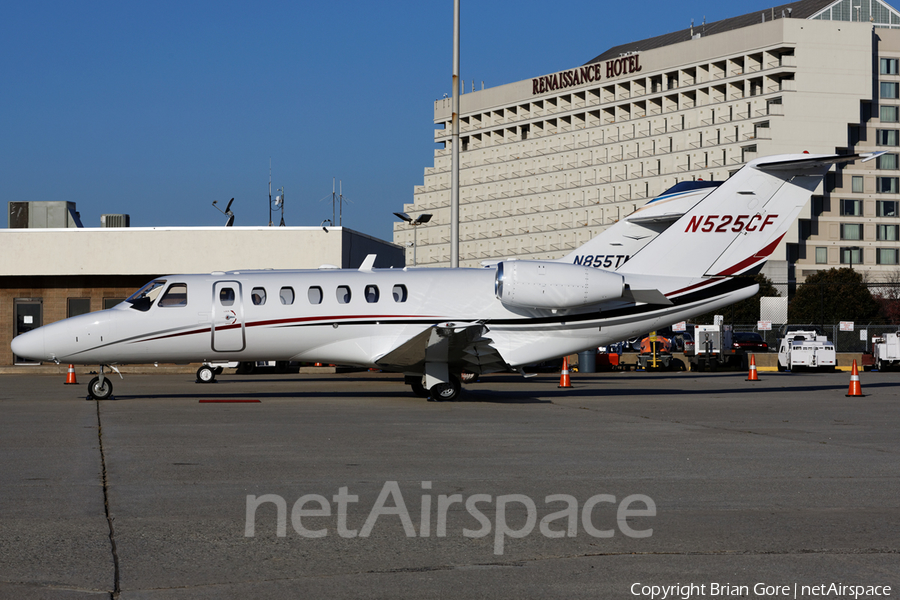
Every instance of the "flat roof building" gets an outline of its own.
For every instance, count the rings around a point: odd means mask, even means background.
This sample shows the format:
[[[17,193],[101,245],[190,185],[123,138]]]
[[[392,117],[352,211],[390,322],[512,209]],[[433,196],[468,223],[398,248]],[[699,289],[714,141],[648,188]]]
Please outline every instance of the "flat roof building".
[[[879,160],[851,165],[830,176],[768,262],[765,272],[777,283],[803,279],[815,270],[850,264],[878,275],[900,264],[898,151],[900,130],[900,13],[880,0],[804,0],[612,48],[581,66],[460,96],[460,266],[478,266],[483,261],[512,257],[548,259],[559,258],[678,182],[689,180],[724,180],[748,160],[765,155],[802,152],[823,153],[889,150]],[[414,229],[395,222],[394,242],[408,247],[414,242],[419,266],[450,266],[450,98],[434,102],[435,140],[440,145],[410,203],[402,209],[414,219],[423,212],[435,214],[431,221]]]
[[[297,227],[240,227],[106,228],[19,228],[0,230],[0,354],[0,366],[17,363],[9,347],[14,336],[47,323],[84,313],[109,308],[123,300],[155,277],[172,274],[261,269],[315,269],[325,265],[344,268],[358,268],[368,254],[377,254],[376,268],[404,268],[403,248],[347,228]]]

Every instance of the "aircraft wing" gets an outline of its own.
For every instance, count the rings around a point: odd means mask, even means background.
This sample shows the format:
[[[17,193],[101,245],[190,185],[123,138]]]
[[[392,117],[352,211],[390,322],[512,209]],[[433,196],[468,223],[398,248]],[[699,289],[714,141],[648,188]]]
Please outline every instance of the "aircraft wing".
[[[415,335],[374,361],[381,368],[397,371],[423,371],[426,360],[447,363],[451,370],[462,370],[478,374],[482,374],[507,370],[509,366],[492,345],[493,341],[486,336],[488,329],[483,323],[448,322],[436,324]]]

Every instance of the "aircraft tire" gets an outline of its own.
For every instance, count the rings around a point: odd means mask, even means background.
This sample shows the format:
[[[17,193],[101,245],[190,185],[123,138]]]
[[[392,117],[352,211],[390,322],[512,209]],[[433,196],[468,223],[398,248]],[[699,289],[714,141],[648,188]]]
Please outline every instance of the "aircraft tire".
[[[216,370],[210,366],[202,365],[198,370],[196,374],[196,383],[214,383],[216,376]]]
[[[437,384],[431,387],[430,392],[430,399],[434,401],[453,401],[458,399],[460,393],[461,387],[458,379],[451,376],[451,381]]]
[[[88,393],[90,397],[96,400],[106,400],[112,395],[113,387],[111,380],[109,378],[105,378],[101,386],[99,377],[95,377],[88,383]]]

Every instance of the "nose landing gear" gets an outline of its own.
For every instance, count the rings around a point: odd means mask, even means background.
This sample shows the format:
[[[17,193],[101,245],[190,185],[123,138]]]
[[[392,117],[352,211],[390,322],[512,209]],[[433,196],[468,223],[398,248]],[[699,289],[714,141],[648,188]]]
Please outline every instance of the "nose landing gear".
[[[88,385],[88,399],[99,400],[105,400],[111,397],[113,390],[112,381],[105,375],[104,371],[105,365],[100,365],[100,371],[98,376],[91,379]],[[123,378],[121,374],[115,366],[109,365],[121,378]]]
[[[106,400],[111,396],[113,389],[112,383],[109,378],[97,376],[93,378],[88,385],[88,394],[91,399],[98,400]]]

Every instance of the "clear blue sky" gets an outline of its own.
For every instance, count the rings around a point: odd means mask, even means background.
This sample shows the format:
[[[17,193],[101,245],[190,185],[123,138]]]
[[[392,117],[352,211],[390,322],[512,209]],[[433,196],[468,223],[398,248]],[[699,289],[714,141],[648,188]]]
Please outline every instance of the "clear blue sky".
[[[451,90],[453,0],[354,2],[112,2],[31,0],[5,3],[0,20],[0,184],[5,216],[8,201],[63,200],[76,202],[85,226],[96,227],[103,213],[130,213],[132,226],[219,226],[226,220],[210,204],[235,198],[236,226],[267,224],[269,160],[273,170],[273,188],[285,187],[287,225],[317,225],[331,215],[331,178],[344,180],[344,226],[391,240],[393,214],[413,199],[413,186],[422,184],[424,168],[433,165],[433,101]],[[578,66],[612,46],[688,27],[692,19],[713,21],[769,7],[769,2],[605,2],[580,0],[540,1],[462,0],[461,75],[468,91],[471,80],[492,87]]]

